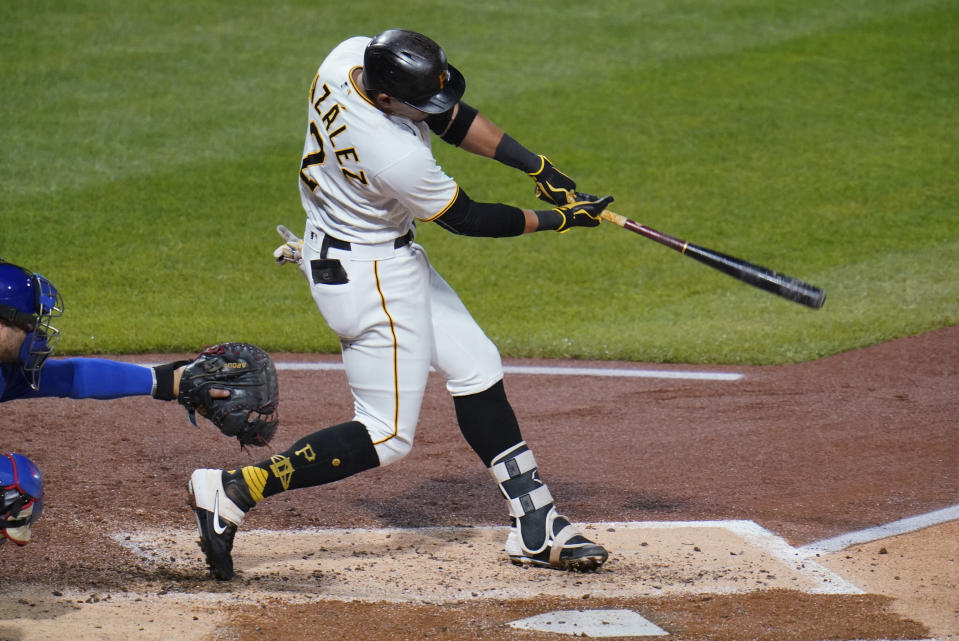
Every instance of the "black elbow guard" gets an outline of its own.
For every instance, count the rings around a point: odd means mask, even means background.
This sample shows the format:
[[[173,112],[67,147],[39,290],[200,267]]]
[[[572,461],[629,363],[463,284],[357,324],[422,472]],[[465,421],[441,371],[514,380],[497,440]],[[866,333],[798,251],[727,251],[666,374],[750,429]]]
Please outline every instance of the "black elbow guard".
[[[426,121],[431,130],[447,143],[458,146],[466,136],[473,121],[478,114],[478,110],[464,102],[460,101],[458,105],[446,112],[428,117]],[[455,110],[456,116],[452,115]]]
[[[509,205],[494,203],[479,203],[471,200],[461,188],[458,195],[447,211],[434,220],[443,228],[460,235],[479,237],[504,237],[521,235],[525,228],[525,215],[521,209]]]

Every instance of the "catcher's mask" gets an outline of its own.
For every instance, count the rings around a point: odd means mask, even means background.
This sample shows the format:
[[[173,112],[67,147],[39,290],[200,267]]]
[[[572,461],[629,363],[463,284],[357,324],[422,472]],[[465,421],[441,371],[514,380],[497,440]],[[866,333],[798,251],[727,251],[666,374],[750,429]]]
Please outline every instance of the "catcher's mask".
[[[449,64],[442,48],[428,37],[417,32],[401,29],[391,29],[376,35],[364,50],[363,79],[364,89],[369,93],[385,93],[420,111],[433,114],[446,112],[456,104],[465,92],[466,85],[465,78],[456,68]]]
[[[59,337],[59,331],[50,322],[52,318],[62,316],[63,302],[58,290],[49,280],[38,274],[0,259],[0,321],[19,328],[27,333],[19,352],[19,360],[25,377],[31,388],[38,389],[41,370],[46,360],[52,352]]]
[[[7,452],[0,455],[0,528],[5,536],[0,539],[0,546],[8,538],[21,545],[29,543],[31,526],[41,515],[43,503],[42,477],[36,465],[28,458],[19,454]]]

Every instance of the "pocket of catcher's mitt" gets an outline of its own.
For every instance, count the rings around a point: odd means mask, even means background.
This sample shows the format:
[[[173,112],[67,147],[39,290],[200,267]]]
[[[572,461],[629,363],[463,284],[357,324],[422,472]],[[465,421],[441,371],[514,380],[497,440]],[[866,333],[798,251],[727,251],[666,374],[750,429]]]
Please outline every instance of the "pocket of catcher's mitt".
[[[177,400],[187,409],[191,422],[195,423],[194,413],[198,413],[210,420],[223,434],[237,438],[241,445],[266,445],[273,437],[278,426],[278,383],[275,366],[268,354],[257,346],[240,342],[229,342],[215,345],[205,350],[189,365],[184,368],[180,381]],[[215,393],[216,390],[227,390],[228,394]]]

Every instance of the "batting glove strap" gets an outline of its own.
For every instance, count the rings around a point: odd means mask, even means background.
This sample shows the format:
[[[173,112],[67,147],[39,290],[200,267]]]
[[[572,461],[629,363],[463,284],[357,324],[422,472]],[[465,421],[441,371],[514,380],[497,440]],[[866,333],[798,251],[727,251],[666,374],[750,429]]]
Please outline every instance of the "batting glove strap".
[[[562,234],[575,226],[588,227],[595,227],[599,225],[602,212],[614,200],[611,195],[598,200],[591,196],[592,200],[580,200],[552,209],[562,218],[562,222],[554,229]],[[576,194],[580,197],[587,196],[586,194]]]
[[[556,230],[565,224],[566,217],[560,212],[553,210],[535,210],[534,213],[537,217],[538,221],[537,231]]]
[[[541,163],[538,171],[528,173],[535,183],[535,195],[539,199],[552,204],[561,206],[575,200],[576,183],[568,176],[560,171],[544,156],[539,156]]]

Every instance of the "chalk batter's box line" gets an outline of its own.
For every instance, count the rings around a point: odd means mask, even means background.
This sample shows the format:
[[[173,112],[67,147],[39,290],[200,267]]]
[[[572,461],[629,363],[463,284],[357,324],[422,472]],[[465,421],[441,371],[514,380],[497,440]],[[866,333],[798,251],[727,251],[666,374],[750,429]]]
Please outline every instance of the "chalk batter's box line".
[[[630,530],[713,528],[724,529],[738,537],[745,543],[781,562],[798,575],[808,579],[812,587],[802,590],[807,593],[836,595],[863,594],[862,590],[827,568],[814,561],[781,538],[750,520],[720,520],[716,521],[666,521],[578,523],[579,526],[601,529],[614,528],[619,531]],[[345,533],[360,532],[379,534],[390,534],[399,532],[414,533],[418,530],[452,532],[485,530],[506,532],[506,526],[459,527],[455,526],[432,526],[420,528],[298,528],[296,534],[326,533],[337,531]],[[129,539],[126,532],[114,534],[113,538],[139,556],[151,558],[151,554]],[[277,534],[275,530],[247,530],[249,534],[258,533],[262,535]]]
[[[797,548],[798,553],[804,558],[809,558],[817,555],[837,552],[856,544],[867,543],[920,530],[925,528],[959,519],[959,504],[926,513],[906,518],[878,526],[844,534],[808,544]]]
[[[597,523],[592,525],[599,528],[669,529],[690,528],[722,528],[738,536],[748,543],[778,560],[798,574],[813,579],[814,586],[805,592],[812,594],[863,594],[864,591],[827,568],[810,559],[779,536],[750,520],[722,520],[720,521],[670,521]]]
[[[736,381],[744,378],[744,374],[733,372],[725,372],[615,368],[591,368],[505,365],[504,373],[526,375],[571,376],[585,376],[627,378],[644,378],[667,379],[721,381]],[[342,362],[275,362],[277,370],[306,371],[335,371],[344,369]]]
[[[839,595],[864,594],[863,590],[843,578],[831,570],[814,561],[780,537],[752,521],[746,520],[720,520],[718,521],[646,521],[578,523],[579,527],[593,527],[599,529],[614,528],[618,530],[676,529],[695,528],[715,528],[724,529],[739,537],[746,543],[751,545],[781,562],[797,574],[811,580],[813,587],[804,591],[811,594],[828,594]],[[476,530],[480,529],[499,530],[507,530],[505,526],[462,528],[450,526],[446,527],[412,528],[404,529],[391,528],[353,529],[362,531],[388,533],[400,530],[410,532],[418,529],[451,531],[463,529]],[[309,529],[302,529],[298,532],[309,532]]]

